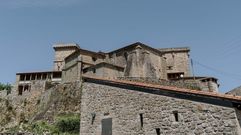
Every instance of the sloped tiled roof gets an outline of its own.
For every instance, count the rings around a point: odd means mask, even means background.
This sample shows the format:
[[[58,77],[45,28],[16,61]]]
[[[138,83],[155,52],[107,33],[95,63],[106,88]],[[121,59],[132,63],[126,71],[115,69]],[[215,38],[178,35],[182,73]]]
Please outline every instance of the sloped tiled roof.
[[[87,79],[99,81],[107,82],[111,84],[120,85],[128,85],[140,87],[144,88],[160,90],[161,91],[163,90],[167,91],[180,93],[190,95],[205,96],[203,97],[214,98],[223,100],[227,100],[235,102],[241,103],[241,96],[238,96],[226,94],[222,94],[214,92],[210,92],[195,90],[183,88],[180,88],[172,86],[164,86],[156,84],[147,83],[131,81],[121,80],[110,79],[104,78],[93,77],[87,76],[83,76],[83,79]]]

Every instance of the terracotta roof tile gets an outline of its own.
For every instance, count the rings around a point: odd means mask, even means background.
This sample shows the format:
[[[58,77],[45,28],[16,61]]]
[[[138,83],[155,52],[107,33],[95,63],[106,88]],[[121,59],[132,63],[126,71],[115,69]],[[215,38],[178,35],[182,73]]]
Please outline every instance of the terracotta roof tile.
[[[90,79],[102,81],[108,81],[106,82],[114,84],[131,85],[145,88],[163,90],[176,92],[190,94],[198,95],[203,96],[218,98],[234,101],[239,102],[241,102],[241,96],[237,96],[233,95],[223,94],[214,92],[210,92],[195,90],[183,88],[180,88],[172,86],[166,86],[155,84],[148,83],[138,82],[123,80],[112,79],[104,78],[93,77],[87,76],[83,76],[84,79]]]

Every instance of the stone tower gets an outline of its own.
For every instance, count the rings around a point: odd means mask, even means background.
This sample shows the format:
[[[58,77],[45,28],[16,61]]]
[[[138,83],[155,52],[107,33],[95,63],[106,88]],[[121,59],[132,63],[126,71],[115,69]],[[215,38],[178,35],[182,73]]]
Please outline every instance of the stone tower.
[[[64,59],[71,54],[77,50],[80,49],[79,45],[77,44],[57,44],[53,47],[55,51],[54,67],[54,71],[62,71],[64,64]]]

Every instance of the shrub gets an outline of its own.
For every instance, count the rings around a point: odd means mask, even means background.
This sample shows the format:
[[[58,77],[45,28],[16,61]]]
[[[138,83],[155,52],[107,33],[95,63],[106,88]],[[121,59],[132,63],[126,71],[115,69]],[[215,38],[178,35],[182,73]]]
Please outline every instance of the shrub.
[[[44,121],[39,121],[35,123],[34,123],[29,127],[28,128],[30,129],[27,129],[37,134],[43,134],[44,132],[48,132],[54,135],[57,134],[59,134],[58,130],[56,129],[54,125],[51,125]]]
[[[5,89],[5,85],[1,83],[0,84],[0,91]]]
[[[66,133],[79,133],[80,127],[80,117],[78,116],[70,116],[66,117],[62,117],[58,118],[57,122],[56,123],[56,127],[60,132],[64,133],[68,132]]]
[[[8,83],[6,84],[0,83],[0,91],[3,90],[7,90],[7,94],[10,94],[11,92],[12,86]]]
[[[48,123],[47,121],[43,120],[37,121],[26,126],[24,129],[25,130],[38,135],[40,134],[44,134],[59,135],[79,135],[80,125],[80,119],[79,115],[71,114],[62,114],[62,115],[55,118],[55,122],[53,123]]]

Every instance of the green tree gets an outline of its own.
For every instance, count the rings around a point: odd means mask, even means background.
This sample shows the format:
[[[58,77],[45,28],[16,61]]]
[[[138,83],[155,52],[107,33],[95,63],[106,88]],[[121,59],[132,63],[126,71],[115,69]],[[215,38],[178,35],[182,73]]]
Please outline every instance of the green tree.
[[[7,94],[10,94],[12,89],[12,85],[8,83],[6,84],[0,83],[0,91],[5,90],[7,90]]]

